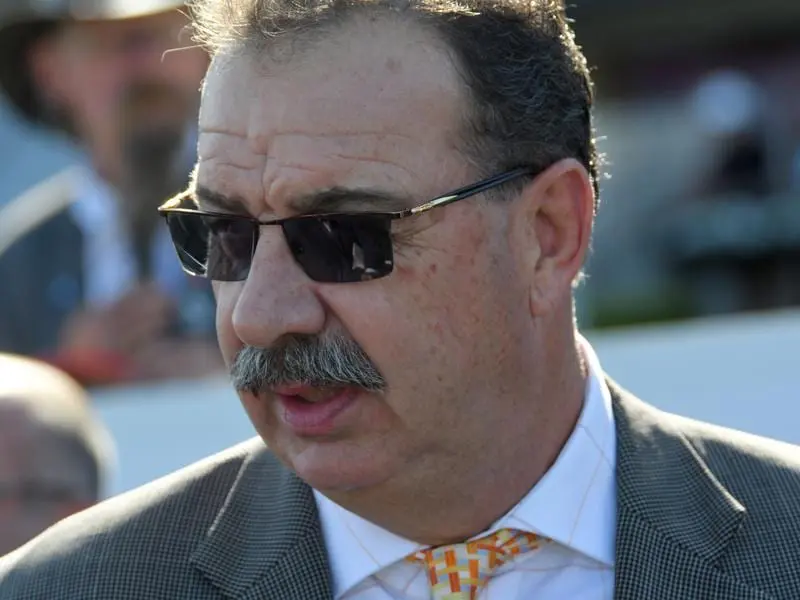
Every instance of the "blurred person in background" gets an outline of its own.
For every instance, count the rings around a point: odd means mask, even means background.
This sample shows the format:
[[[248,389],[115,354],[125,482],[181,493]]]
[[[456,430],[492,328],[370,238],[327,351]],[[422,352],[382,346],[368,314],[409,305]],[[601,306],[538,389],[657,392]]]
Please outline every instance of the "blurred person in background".
[[[94,504],[101,500],[113,454],[113,445],[107,431],[92,413],[86,393],[74,380],[55,368],[39,361],[14,355],[0,354],[0,556],[13,550],[60,520]]]
[[[784,223],[798,211],[789,209],[797,200],[776,176],[775,147],[780,148],[782,120],[767,90],[751,75],[735,69],[713,71],[702,79],[689,97],[692,119],[710,158],[709,164],[697,186],[681,198],[674,208],[665,255],[686,288],[695,314],[702,315],[730,312],[755,311],[797,305],[800,300],[800,288],[797,284],[798,255],[797,236]]]
[[[715,151],[711,167],[697,192],[705,198],[714,198],[726,194],[748,194],[754,198],[762,198],[772,191],[768,162],[768,133],[767,112],[769,104],[765,93],[758,84],[744,73],[734,70],[723,70],[711,73],[700,81],[691,96],[692,115],[697,130],[707,138],[709,144]]]
[[[176,265],[166,231],[158,220],[156,207],[185,184],[195,156],[196,124],[200,82],[207,67],[207,56],[199,49],[170,50],[188,45],[181,35],[187,23],[178,0],[112,0],[35,2],[0,0],[0,88],[24,119],[67,134],[85,151],[86,164],[58,174],[12,201],[0,212],[0,281],[11,282],[0,291],[0,350],[42,357],[63,368],[86,384],[205,374],[222,364],[213,334],[213,301],[208,286],[187,278]]]

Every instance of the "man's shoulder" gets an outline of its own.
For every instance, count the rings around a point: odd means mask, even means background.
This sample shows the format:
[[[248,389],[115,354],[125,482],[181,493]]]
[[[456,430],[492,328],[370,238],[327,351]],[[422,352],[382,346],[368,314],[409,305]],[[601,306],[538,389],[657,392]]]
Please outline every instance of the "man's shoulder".
[[[636,455],[638,465],[642,456],[651,462],[660,458],[669,450],[673,453],[679,449],[687,449],[714,478],[735,497],[745,499],[753,497],[756,503],[767,500],[759,491],[766,487],[800,493],[800,446],[667,412],[644,402],[618,386],[612,381],[610,387],[618,405],[623,407],[615,417],[626,422],[625,445],[628,451]],[[800,512],[800,502],[790,507]]]
[[[800,498],[800,446],[684,417],[669,415],[672,422],[713,473],[734,497],[769,503],[771,494],[776,493],[793,494],[795,498]],[[800,501],[784,505],[800,517]],[[780,502],[780,497],[771,496]]]
[[[96,506],[64,520],[0,561],[0,600],[60,599],[164,597],[169,588],[191,590],[193,573],[187,569],[192,553],[207,534],[247,461],[262,458],[273,461],[261,440],[254,438],[146,485],[108,500]]]

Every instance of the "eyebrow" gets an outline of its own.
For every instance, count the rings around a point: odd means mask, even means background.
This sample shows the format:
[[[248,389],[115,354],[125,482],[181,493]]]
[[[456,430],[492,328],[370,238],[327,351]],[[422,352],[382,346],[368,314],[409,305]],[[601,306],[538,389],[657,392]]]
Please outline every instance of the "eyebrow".
[[[204,209],[209,208],[224,212],[245,215],[249,214],[244,199],[238,196],[229,196],[215,191],[200,185],[195,185],[193,190],[189,190],[188,194],[192,197],[199,208]]]
[[[328,189],[290,199],[287,203],[289,210],[295,215],[308,215],[341,212],[379,211],[384,212],[394,212],[412,207],[414,199],[410,196],[377,189],[333,187]],[[245,215],[249,214],[245,200],[239,196],[229,196],[197,184],[194,189],[187,192],[201,209],[211,209]]]
[[[294,214],[321,214],[335,212],[358,211],[371,211],[392,212],[401,210],[411,207],[414,201],[412,197],[379,189],[334,187],[289,200],[288,205]]]

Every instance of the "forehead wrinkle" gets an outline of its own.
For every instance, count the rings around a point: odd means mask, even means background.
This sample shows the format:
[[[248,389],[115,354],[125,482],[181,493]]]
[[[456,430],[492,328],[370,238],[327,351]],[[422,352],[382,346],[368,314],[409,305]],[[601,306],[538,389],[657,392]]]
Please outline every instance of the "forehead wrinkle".
[[[341,153],[335,153],[330,156],[338,159],[357,161],[363,163],[373,163],[386,166],[389,166],[403,171],[405,175],[411,177],[412,173],[406,168],[398,164],[386,159],[381,159],[373,156],[353,155]]]
[[[259,133],[249,137],[254,152],[265,155],[268,161],[278,160],[274,147],[285,138],[301,138],[336,139],[346,144],[372,138],[384,147],[389,147],[398,142],[409,142],[417,144],[412,136],[405,134],[386,131],[359,131],[330,129],[326,131],[317,131],[313,132],[298,130],[284,130]],[[350,155],[344,152],[333,152],[328,154],[336,158],[364,161],[371,160],[377,162],[381,160],[374,157],[375,151],[369,154],[365,153],[354,152]],[[306,170],[306,166],[296,162],[284,161],[285,166]],[[389,161],[383,161],[387,164],[402,168],[398,165]]]
[[[289,208],[291,213],[309,213],[321,200],[324,207],[334,206],[341,201],[342,205],[359,207],[359,200],[374,196],[376,200],[380,198],[392,198],[391,206],[395,209],[404,208],[408,205],[408,198],[413,197],[408,188],[408,182],[413,181],[413,172],[395,161],[378,157],[380,152],[359,152],[360,148],[353,148],[352,153],[331,148],[317,154],[312,152],[306,153],[295,145],[289,149],[284,146],[280,154],[289,156],[270,155],[267,160],[263,177],[263,196],[269,204]],[[378,165],[384,168],[377,172],[362,168],[366,165]],[[351,191],[353,196],[352,202],[347,202],[347,195]]]
[[[263,154],[253,147],[247,147],[253,145],[250,141],[247,132],[231,131],[225,131],[219,128],[210,128],[200,123],[198,131],[198,161],[202,161],[215,158],[220,154],[224,156],[231,154],[231,143],[235,144],[236,142],[247,144],[246,149],[249,153],[259,156]],[[240,151],[236,152],[239,155],[247,154]]]
[[[248,139],[248,134],[246,131],[242,132],[223,129],[219,127],[212,127],[205,125],[201,122],[199,126],[199,130],[202,135],[208,135],[213,136],[217,135],[227,137],[237,137],[243,139]]]
[[[331,183],[313,185],[305,178],[291,178],[284,172],[264,182],[265,189],[264,198],[267,204],[273,207],[278,204],[290,214],[309,214],[368,209],[392,211],[404,209],[412,205],[415,198],[402,187],[367,182],[360,178],[357,182],[349,182],[344,178],[334,175],[328,179]],[[301,171],[317,173],[318,170],[305,167]],[[293,169],[289,165],[283,169]]]
[[[247,143],[248,139],[246,134],[234,133],[223,133],[219,131],[209,132],[201,127],[199,132],[198,149],[198,159],[193,178],[208,187],[218,187],[218,181],[209,181],[209,178],[216,180],[218,176],[217,169],[232,170],[239,172],[245,172],[249,170],[260,171],[261,165],[265,157],[249,148]]]
[[[323,148],[320,155],[326,158],[349,161],[368,162],[390,166],[403,171],[406,176],[413,177],[413,172],[396,161],[379,157],[383,154],[391,155],[397,151],[398,144],[403,142],[417,145],[418,141],[409,135],[384,131],[363,131],[359,132],[347,131],[284,131],[261,135],[260,144],[263,150],[267,150],[267,162],[279,162],[281,166],[303,170],[314,170],[314,167],[295,159],[278,157],[278,152],[307,155],[307,153],[297,149],[300,144],[315,144],[315,140],[336,140],[337,143],[329,148]],[[401,151],[403,156],[407,155],[405,151]]]
[[[259,176],[265,156],[253,153],[251,148],[244,146],[248,139],[246,134],[223,132],[217,130],[207,137],[201,129],[199,144],[198,161],[188,191],[193,196],[197,185],[224,195],[239,198],[249,213],[255,216],[261,212],[259,190],[261,185]]]
[[[401,133],[383,130],[372,130],[354,131],[351,129],[336,129],[332,127],[327,130],[313,133],[314,137],[318,137],[322,138],[333,137],[346,138],[350,137],[359,138],[368,137],[397,138],[414,141],[412,136]],[[270,140],[276,137],[284,137],[297,136],[308,137],[310,133],[306,130],[294,129],[283,129],[279,131],[267,132],[251,136],[260,148],[267,148]],[[244,137],[248,137],[246,133]]]
[[[330,158],[347,161],[363,163],[371,163],[383,166],[388,166],[400,171],[409,178],[413,177],[413,173],[405,167],[397,163],[387,159],[382,159],[372,156],[338,153],[332,153],[327,155]],[[278,168],[295,170],[309,172],[319,172],[320,169],[310,165],[287,161],[282,161],[273,156],[267,158],[268,164],[279,163]]]

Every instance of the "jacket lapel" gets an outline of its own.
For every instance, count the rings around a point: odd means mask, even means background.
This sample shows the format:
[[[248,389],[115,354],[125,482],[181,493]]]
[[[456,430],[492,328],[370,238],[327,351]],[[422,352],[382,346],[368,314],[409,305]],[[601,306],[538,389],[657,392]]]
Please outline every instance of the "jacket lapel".
[[[615,600],[679,600],[708,598],[731,600],[768,600],[771,596],[743,584],[720,570],[718,566],[746,518],[746,510],[720,483],[675,424],[675,418],[643,403],[610,382],[618,439],[617,480],[618,519],[616,541]]]
[[[276,460],[261,444],[245,462],[225,502],[207,536],[192,556],[192,562],[225,596],[242,600],[331,600],[332,592],[329,569],[315,502],[310,488]]]

